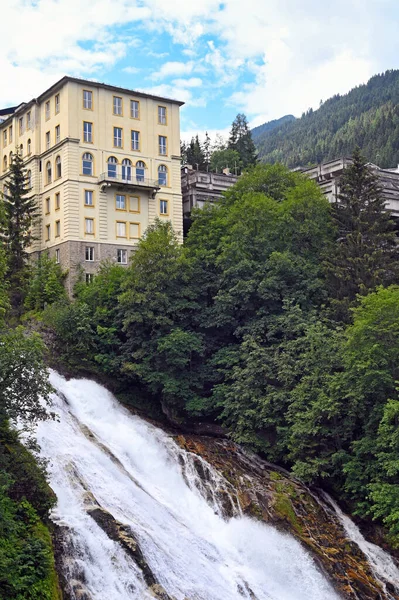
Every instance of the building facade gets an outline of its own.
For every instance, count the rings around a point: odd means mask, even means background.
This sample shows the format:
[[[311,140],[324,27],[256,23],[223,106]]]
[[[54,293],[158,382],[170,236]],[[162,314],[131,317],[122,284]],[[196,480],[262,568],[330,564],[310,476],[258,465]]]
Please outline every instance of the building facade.
[[[345,168],[353,163],[350,158],[341,158],[326,162],[311,168],[302,170],[302,172],[317,183],[323,193],[330,202],[335,202],[340,191],[339,182]],[[399,167],[396,169],[382,169],[376,165],[370,163],[369,167],[378,177],[382,192],[383,197],[386,203],[386,207],[391,213],[396,222],[399,218]]]
[[[229,169],[225,169],[222,174],[208,172],[196,171],[190,165],[186,165],[181,168],[181,183],[183,207],[183,214],[185,230],[189,229],[190,217],[193,208],[203,208],[206,203],[213,203],[218,201],[222,196],[224,192],[237,182],[238,176],[231,174]]]
[[[182,237],[182,205],[180,167],[180,132],[179,109],[183,103],[122,88],[69,77],[64,77],[40,96],[15,108],[0,110],[0,146],[1,160],[0,190],[6,186],[12,154],[18,150],[23,158],[31,189],[37,200],[40,216],[35,226],[35,240],[30,250],[33,255],[46,251],[69,272],[67,284],[69,293],[82,266],[87,282],[95,274],[102,260],[108,259],[120,264],[128,264],[129,258],[146,229],[157,217],[170,220],[178,236]]]

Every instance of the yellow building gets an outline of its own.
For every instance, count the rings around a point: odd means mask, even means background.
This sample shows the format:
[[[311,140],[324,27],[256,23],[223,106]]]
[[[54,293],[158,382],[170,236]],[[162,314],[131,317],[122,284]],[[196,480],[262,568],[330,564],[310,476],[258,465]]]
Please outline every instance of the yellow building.
[[[6,187],[11,155],[18,148],[23,157],[33,193],[37,198],[40,214],[35,233],[36,240],[30,251],[35,255],[45,250],[70,273],[67,284],[70,293],[78,271],[82,266],[87,282],[91,279],[102,259],[110,259],[120,264],[126,264],[139,239],[156,217],[170,219],[177,234],[182,236],[182,208],[180,162],[180,135],[179,108],[184,103],[126,89],[65,76],[39,97],[12,109],[0,111],[0,146],[1,150],[0,189]]]

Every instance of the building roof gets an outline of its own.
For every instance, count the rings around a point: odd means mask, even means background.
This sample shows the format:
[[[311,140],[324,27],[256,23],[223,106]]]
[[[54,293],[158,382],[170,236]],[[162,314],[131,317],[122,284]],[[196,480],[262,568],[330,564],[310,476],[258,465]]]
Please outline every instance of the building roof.
[[[108,84],[95,81],[82,79],[69,76],[64,76],[44,92],[38,97],[39,101],[43,100],[46,96],[51,95],[56,89],[61,87],[68,82],[73,82],[91,87],[104,88],[108,90],[131,95],[169,102],[182,106],[184,102],[174,99],[155,95],[126,88],[115,86]]]
[[[0,109],[0,117],[2,116],[7,117],[0,124],[7,123],[10,117],[21,108],[25,109],[37,102],[40,102],[67,83],[72,82],[92,87],[103,88],[120,93],[124,93],[138,97],[150,98],[159,101],[173,103],[179,106],[184,105],[184,102],[174,99],[150,94],[138,91],[89,80],[82,79],[68,76],[64,76],[49,88],[37,97],[25,103],[24,102],[14,107]]]

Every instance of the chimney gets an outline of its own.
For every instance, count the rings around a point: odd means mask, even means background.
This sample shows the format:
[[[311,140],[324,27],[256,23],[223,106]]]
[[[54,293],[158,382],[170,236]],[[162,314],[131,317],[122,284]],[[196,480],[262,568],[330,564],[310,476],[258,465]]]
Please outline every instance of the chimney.
[[[227,166],[223,171],[222,170],[223,174],[228,175],[230,175],[230,170]]]

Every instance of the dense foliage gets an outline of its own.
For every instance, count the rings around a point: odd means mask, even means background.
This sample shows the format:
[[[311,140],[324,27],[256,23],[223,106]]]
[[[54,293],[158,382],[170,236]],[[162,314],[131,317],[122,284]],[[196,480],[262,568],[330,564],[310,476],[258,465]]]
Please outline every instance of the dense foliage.
[[[270,163],[280,162],[290,167],[305,166],[344,156],[349,156],[356,145],[360,146],[366,158],[382,167],[395,167],[399,162],[399,70],[392,70],[372,77],[367,84],[356,87],[344,96],[336,95],[323,103],[317,111],[310,110],[299,119],[286,122],[275,128],[262,132],[254,137],[259,154],[259,160]]]
[[[38,334],[28,332],[21,326],[10,328],[11,309],[13,320],[22,307],[27,287],[27,247],[31,240],[31,227],[35,212],[35,206],[31,199],[26,197],[25,176],[20,159],[17,154],[12,162],[9,191],[0,203],[0,212],[2,219],[0,254],[0,600],[58,600],[59,594],[50,532],[46,524],[48,513],[54,502],[54,495],[47,484],[44,471],[35,458],[19,441],[18,434],[9,425],[18,419],[20,425],[27,429],[39,419],[48,418],[46,406],[51,390],[44,362],[44,344]]]
[[[193,214],[193,223],[183,247],[179,245],[170,223],[158,221],[148,229],[127,269],[106,263],[92,284],[78,284],[74,303],[63,302],[46,309],[42,319],[54,329],[60,350],[72,365],[103,371],[146,393],[147,410],[160,409],[175,422],[199,419],[223,423],[232,438],[253,448],[271,460],[284,464],[305,480],[329,487],[361,516],[381,519],[389,528],[393,544],[399,544],[398,468],[398,418],[399,310],[398,263],[390,219],[384,211],[379,190],[362,157],[356,151],[353,164],[344,175],[340,206],[330,206],[314,182],[280,165],[256,165],[234,185],[217,205],[209,205]],[[353,271],[348,281],[342,274]]]
[[[226,143],[219,135],[213,145],[207,132],[204,142],[200,141],[198,134],[191,139],[190,143],[181,142],[181,151],[182,163],[190,165],[195,169],[201,171],[209,171],[217,173],[221,173],[224,169],[229,168],[234,174],[240,174],[243,170],[256,164],[257,160],[257,154],[251,131],[248,124],[246,116],[241,113],[237,115],[232,124],[229,138]]]

